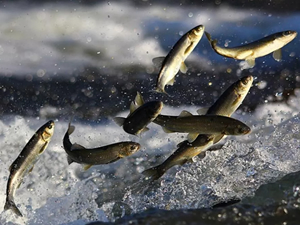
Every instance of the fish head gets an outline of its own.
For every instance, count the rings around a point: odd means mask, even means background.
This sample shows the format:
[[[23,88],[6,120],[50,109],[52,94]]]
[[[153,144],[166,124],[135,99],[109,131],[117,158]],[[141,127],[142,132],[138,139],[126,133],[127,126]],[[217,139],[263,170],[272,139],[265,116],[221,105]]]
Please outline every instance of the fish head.
[[[253,76],[249,75],[247,76],[243,76],[245,77],[241,78],[237,85],[235,89],[236,89],[236,93],[242,97],[244,98],[245,96],[248,92],[253,82]]]
[[[284,31],[280,33],[279,34],[277,38],[276,36],[276,41],[281,42],[283,42],[285,44],[289,43],[291,41],[297,36],[297,32],[295,31],[287,30],[289,31]]]
[[[122,157],[131,156],[129,155],[133,154],[139,150],[141,146],[139,143],[133,142],[128,142],[124,143],[120,150],[119,155]]]
[[[42,133],[41,135],[44,141],[49,141],[49,140],[52,136],[54,132],[54,121],[51,120],[49,121],[42,127],[43,129],[42,128]]]
[[[205,28],[205,26],[203,25],[198,25],[200,26],[196,26],[196,27],[192,29],[191,34],[192,35],[197,36],[201,36],[201,38],[204,32]]]
[[[236,128],[234,133],[237,135],[243,135],[247,134],[251,132],[251,128],[246,125],[241,125],[243,126],[239,126]]]

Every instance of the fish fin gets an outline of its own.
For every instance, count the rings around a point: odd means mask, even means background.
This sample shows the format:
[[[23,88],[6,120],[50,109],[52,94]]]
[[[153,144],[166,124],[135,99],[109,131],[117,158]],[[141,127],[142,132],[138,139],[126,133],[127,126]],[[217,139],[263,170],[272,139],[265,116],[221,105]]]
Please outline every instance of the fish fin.
[[[194,115],[186,110],[183,110],[178,117],[189,117]]]
[[[206,150],[209,151],[214,151],[221,150],[224,145],[225,144],[217,144],[215,145],[214,145],[208,149]]]
[[[141,92],[137,92],[137,94],[135,98],[135,104],[139,106],[142,106],[144,104],[144,100],[141,94],[139,93]]]
[[[160,68],[162,67],[163,63],[163,62],[165,59],[165,57],[155,57],[157,58],[153,58],[152,61],[155,67]]]
[[[197,138],[199,134],[197,133],[189,133],[187,136],[188,141],[191,142],[192,142]]]
[[[197,156],[201,159],[205,158],[206,154],[206,151],[202,151],[204,152],[199,153]]]
[[[205,108],[199,108],[197,111],[198,115],[202,115],[206,114],[207,110],[208,112],[208,107],[203,107]]]
[[[164,89],[157,87],[153,90],[150,90],[150,92],[162,93],[167,95],[167,96],[171,97]]]
[[[75,161],[69,156],[67,156],[67,160],[68,164],[69,165]]]
[[[84,165],[83,170],[84,168],[84,172],[85,171],[92,167],[94,165]]]
[[[182,62],[180,67],[180,71],[185,74],[186,73],[188,69],[184,62]]]
[[[5,211],[10,209],[17,215],[23,217],[22,213],[20,211],[17,207],[15,203],[14,202],[14,201],[7,199],[6,198],[6,202],[4,208]]]
[[[253,68],[255,65],[255,58],[252,58],[244,60],[246,61],[250,68]]]
[[[33,165],[28,171],[28,173],[31,173],[34,167]]]
[[[175,77],[173,77],[167,84],[167,85],[171,85],[172,86],[173,85],[175,81]]]
[[[134,102],[131,102],[130,107],[130,114],[134,112],[139,106]]]
[[[220,141],[225,135],[221,134],[216,136],[215,136],[213,140],[213,143],[216,143]]]
[[[205,30],[205,34],[208,40],[212,47],[215,47],[217,43],[217,40],[213,40],[211,39],[211,35],[207,32]]]
[[[74,151],[78,150],[87,149],[85,147],[79,144],[75,143],[71,146],[71,147],[70,151]]]
[[[170,130],[165,127],[162,127],[163,131],[166,133],[172,133],[174,132]]]
[[[74,117],[74,115],[73,115],[70,120],[68,126],[68,131],[67,129],[68,135],[70,135],[74,132],[75,128],[75,126],[71,125],[71,123]]]
[[[120,117],[114,117],[113,119],[115,123],[119,125],[119,126],[123,126],[125,119],[126,118]]]
[[[144,127],[141,131],[140,134],[144,133],[150,130],[148,127]]]
[[[146,179],[151,181],[152,183],[155,180],[159,179],[165,172],[164,170],[160,170],[159,167],[160,166],[155,166],[157,167],[153,167],[142,172],[142,173],[146,178]]]
[[[281,61],[282,57],[282,52],[281,48],[273,52],[273,57],[276,61],[280,62],[278,61]]]
[[[187,140],[185,140],[177,144],[178,149],[179,148],[183,145],[189,143],[189,141]]]

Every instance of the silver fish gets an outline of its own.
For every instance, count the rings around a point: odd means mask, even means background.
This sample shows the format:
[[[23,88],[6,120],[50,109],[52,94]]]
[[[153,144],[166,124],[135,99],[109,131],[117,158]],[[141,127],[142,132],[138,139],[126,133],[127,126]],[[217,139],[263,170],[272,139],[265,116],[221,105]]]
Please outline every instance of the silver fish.
[[[118,125],[123,126],[124,131],[130,134],[137,135],[138,135],[148,130],[147,125],[155,119],[161,111],[163,107],[163,103],[160,101],[153,101],[145,103],[139,92],[134,102],[132,103],[131,104],[130,109],[130,113],[127,118],[119,117],[112,118]]]
[[[39,155],[44,152],[49,143],[54,131],[54,121],[50,120],[40,128],[38,130],[32,137],[29,141],[25,146],[17,158],[12,164],[9,169],[10,170],[10,174],[7,185],[7,189],[6,194],[7,194],[6,201],[4,208],[4,210],[10,209],[19,216],[22,216],[22,214],[14,202],[14,196],[16,189],[20,187],[24,177],[27,173],[31,172],[37,160]]]
[[[204,134],[215,134],[238,135],[243,135],[249,133],[251,130],[247,125],[238,120],[229,117],[217,115],[193,115],[187,111],[183,111],[178,117],[174,116],[158,115],[157,117],[153,122],[159,125],[163,128],[165,132],[171,133],[172,132],[189,133],[188,140],[191,142],[195,139],[189,138],[201,133]]]
[[[72,144],[69,137],[74,131],[76,128],[69,123],[69,126],[63,140],[63,145],[65,150],[67,154],[68,163],[70,164],[74,162],[81,164],[85,164],[84,168],[85,170],[89,169],[93,165],[106,164],[114,162],[120,159],[128,156],[138,151],[141,147],[139,143],[133,142],[120,142],[100,147],[88,149],[76,143]]]
[[[148,178],[151,182],[161,177],[167,170],[176,165],[182,165],[188,161],[191,161],[192,158],[198,155],[204,157],[207,150],[215,144],[219,142],[226,135],[222,134],[197,134],[194,138],[195,140],[191,143],[187,140],[180,143],[178,145],[179,148],[168,158],[161,164],[145,171],[141,173]],[[230,86],[207,111],[207,115],[212,115],[231,116],[241,104],[248,92],[252,84],[253,80],[253,76],[245,76]]]
[[[182,165],[186,163],[187,162],[192,161],[193,157],[194,157],[200,154],[206,150],[213,145],[213,135],[203,135],[201,133],[193,143],[186,141],[180,143],[177,150],[167,158],[164,162],[159,165],[146,170],[141,173],[148,178],[146,179],[150,181],[152,181],[151,182],[160,178],[167,170],[176,165]]]
[[[281,48],[293,40],[297,35],[297,31],[285,31],[276,33],[263,38],[245,45],[235,47],[231,48],[224,48],[217,46],[217,40],[212,40],[211,35],[207,32],[204,32],[215,52],[223,56],[232,58],[240,60],[245,60],[251,68],[254,67],[256,58],[264,56],[273,52],[273,58],[278,61],[280,61],[282,56]]]
[[[201,39],[203,35],[205,27],[203,25],[199,25],[189,31],[179,39],[177,43],[173,47],[169,53],[166,57],[162,57],[154,58],[153,61],[154,64],[161,68],[157,80],[156,87],[155,91],[168,94],[165,91],[165,85],[173,85],[174,81],[175,81],[175,77],[179,70],[184,73],[188,72],[187,71],[187,67],[184,63],[185,60],[193,50]]]

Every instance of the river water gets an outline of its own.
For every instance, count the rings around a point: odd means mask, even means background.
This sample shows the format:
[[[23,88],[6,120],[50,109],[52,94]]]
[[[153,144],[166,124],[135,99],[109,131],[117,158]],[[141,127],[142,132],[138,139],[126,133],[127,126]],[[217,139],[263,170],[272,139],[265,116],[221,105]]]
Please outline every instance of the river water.
[[[243,62],[218,56],[212,49],[204,36],[186,62],[189,69],[187,74],[178,74],[174,86],[168,86],[167,91],[172,97],[151,92],[155,84],[157,71],[152,64],[152,58],[166,55],[175,42],[187,31],[200,24],[223,46],[234,46],[253,41],[273,33],[285,30],[294,30],[300,33],[300,13],[274,12],[261,9],[236,8],[223,4],[216,8],[178,4],[166,5],[158,3],[142,6],[136,4],[109,2],[87,5],[64,2],[32,4],[5,3],[0,9],[1,24],[0,29],[0,130],[1,148],[0,205],[5,203],[6,183],[9,175],[8,168],[35,131],[48,119],[54,119],[56,124],[55,133],[48,148],[16,193],[16,202],[25,216],[19,219],[10,211],[0,213],[0,224],[84,224],[94,221],[121,224],[193,224],[235,224],[296,224],[299,219],[300,158],[299,113],[299,57],[300,47],[298,38],[283,48],[283,60],[277,63],[270,55],[257,59],[254,69],[242,70]],[[228,137],[219,151],[208,152],[204,159],[172,168],[157,182],[150,186],[143,181],[142,171],[161,162],[175,150],[177,144],[186,137],[181,134],[165,134],[158,125],[149,125],[150,131],[138,137],[127,134],[111,120],[111,116],[128,114],[129,104],[139,90],[147,101],[158,99],[164,102],[163,114],[177,115],[183,110],[188,110],[195,114],[197,109],[211,105],[226,88],[241,77],[250,74],[254,77],[253,86],[240,109],[232,116],[250,125],[252,133],[246,136]],[[67,164],[66,155],[62,147],[62,138],[67,129],[70,116],[74,116],[75,131],[70,140],[90,148],[122,141],[138,141],[143,149],[130,157],[108,165],[95,166],[85,172],[79,164]],[[228,207],[217,204],[242,200]]]

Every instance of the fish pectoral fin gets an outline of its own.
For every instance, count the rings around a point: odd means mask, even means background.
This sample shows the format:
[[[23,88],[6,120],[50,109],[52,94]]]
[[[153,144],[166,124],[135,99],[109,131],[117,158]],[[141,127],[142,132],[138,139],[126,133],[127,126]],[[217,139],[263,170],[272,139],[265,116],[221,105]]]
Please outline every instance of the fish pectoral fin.
[[[192,142],[197,138],[199,134],[197,133],[189,133],[187,136],[188,141],[191,142]]]
[[[205,158],[206,154],[206,151],[202,151],[204,152],[199,153],[197,156],[201,159]]]
[[[68,164],[69,165],[75,161],[69,156],[67,156],[67,160]]]
[[[184,62],[182,62],[180,67],[180,71],[185,74],[186,73],[188,69]]]
[[[87,149],[81,145],[80,145],[76,143],[74,143],[71,147],[70,151],[73,151]]]
[[[255,65],[255,58],[252,58],[244,60],[246,61],[250,68],[253,68]]]
[[[206,114],[207,110],[208,112],[208,107],[202,107],[204,108],[199,108],[197,111],[198,115],[202,115]]]
[[[140,134],[144,133],[150,130],[148,127],[144,127],[141,131]]]
[[[85,171],[92,167],[93,165],[86,164],[88,165],[84,165],[83,170],[84,168],[84,172]]]
[[[113,119],[115,123],[119,125],[119,126],[123,126],[125,119],[126,118],[120,117],[114,117]]]
[[[162,127],[163,131],[166,133],[172,133],[174,132],[170,130],[165,127]]]
[[[280,62],[278,61],[281,61],[282,57],[282,52],[281,48],[273,52],[273,57],[276,61]]]
[[[168,81],[167,85],[171,85],[172,86],[173,85],[175,81],[175,77],[174,77],[169,81]]]
[[[34,167],[33,165],[28,171],[28,173],[31,173]]]
[[[164,57],[155,57],[157,58],[153,58],[152,61],[155,67],[160,68],[162,67],[164,59],[166,58]]]
[[[178,117],[188,117],[193,116],[193,114],[186,110],[183,110],[179,115]]]

